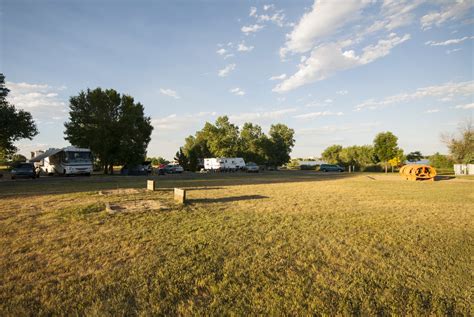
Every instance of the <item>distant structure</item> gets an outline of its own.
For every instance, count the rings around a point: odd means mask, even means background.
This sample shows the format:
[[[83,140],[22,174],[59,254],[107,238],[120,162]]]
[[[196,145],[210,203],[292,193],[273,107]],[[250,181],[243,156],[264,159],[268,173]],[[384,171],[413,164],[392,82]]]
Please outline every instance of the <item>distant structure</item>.
[[[455,175],[474,175],[474,164],[454,164],[454,171]]]

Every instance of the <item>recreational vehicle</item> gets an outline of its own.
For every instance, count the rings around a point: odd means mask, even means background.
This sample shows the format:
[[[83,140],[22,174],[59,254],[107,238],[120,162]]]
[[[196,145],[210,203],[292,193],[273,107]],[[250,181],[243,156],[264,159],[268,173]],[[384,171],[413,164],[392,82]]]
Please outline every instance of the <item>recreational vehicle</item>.
[[[204,167],[206,170],[217,171],[236,171],[245,168],[245,162],[243,158],[205,158],[204,161]]]
[[[93,170],[93,165],[92,154],[89,149],[73,147],[72,146],[59,149],[52,148],[44,152],[41,151],[31,152],[32,158],[28,161],[35,163],[36,168],[39,170],[40,174],[47,175],[59,174],[60,175],[90,175]]]

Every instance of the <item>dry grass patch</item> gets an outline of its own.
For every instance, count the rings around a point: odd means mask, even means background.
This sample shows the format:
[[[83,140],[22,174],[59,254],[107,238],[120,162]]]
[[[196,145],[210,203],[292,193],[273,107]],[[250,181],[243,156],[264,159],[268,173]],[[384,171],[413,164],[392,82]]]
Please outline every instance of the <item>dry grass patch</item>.
[[[261,184],[229,186],[211,181],[207,189],[194,188],[187,193],[191,203],[185,206],[174,205],[170,191],[121,193],[106,195],[89,192],[2,199],[0,215],[0,315],[57,314],[137,315],[141,314],[184,315],[273,315],[340,314],[363,315],[385,314],[408,315],[470,315],[473,302],[470,296],[474,229],[474,183],[449,181],[426,183],[402,182],[392,177],[377,177],[376,181],[362,177],[302,181],[297,183],[268,181]],[[106,213],[105,204],[134,204],[140,201],[169,206],[167,212],[144,206],[140,212]],[[207,185],[201,180],[189,186]]]

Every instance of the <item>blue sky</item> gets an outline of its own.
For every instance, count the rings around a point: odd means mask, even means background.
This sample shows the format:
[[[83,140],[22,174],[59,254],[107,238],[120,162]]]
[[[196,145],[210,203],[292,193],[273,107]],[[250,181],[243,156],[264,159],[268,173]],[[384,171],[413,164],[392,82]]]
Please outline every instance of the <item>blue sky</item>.
[[[440,133],[454,133],[459,123],[473,115],[474,108],[473,53],[473,1],[348,1],[104,1],[46,1],[0,0],[0,71],[6,75],[12,103],[33,113],[41,133],[31,141],[18,141],[20,152],[68,145],[63,138],[63,124],[67,119],[68,97],[88,88],[112,88],[131,95],[143,104],[155,127],[148,151],[149,155],[171,158],[187,136],[221,115],[229,115],[232,122],[240,125],[247,121],[258,123],[267,131],[272,123],[282,122],[296,130],[296,143],[292,157],[318,156],[330,144],[354,145],[371,144],[376,133],[389,130],[399,136],[399,145],[407,152],[418,150],[425,154],[447,151],[440,141]]]

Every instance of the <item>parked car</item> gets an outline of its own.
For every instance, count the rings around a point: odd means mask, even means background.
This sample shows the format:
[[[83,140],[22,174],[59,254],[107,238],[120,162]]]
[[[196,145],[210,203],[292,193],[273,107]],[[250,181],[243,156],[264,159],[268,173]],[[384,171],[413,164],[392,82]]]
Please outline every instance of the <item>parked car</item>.
[[[344,168],[338,165],[332,164],[321,164],[320,167],[320,171],[325,172],[344,172]]]
[[[121,175],[131,175],[135,176],[140,175],[146,175],[148,174],[148,170],[144,165],[138,164],[140,165],[124,165],[121,170]]]
[[[181,166],[177,164],[168,164],[164,169],[166,173],[171,174],[180,173],[184,172],[184,168]]]
[[[37,175],[35,167],[33,163],[20,163],[12,167],[11,173],[11,177],[12,179],[21,178],[33,178],[33,179],[37,177]]]
[[[245,168],[246,172],[250,173],[254,172],[252,173],[258,173],[259,171],[259,167],[256,163],[252,162],[250,162],[246,164]]]

